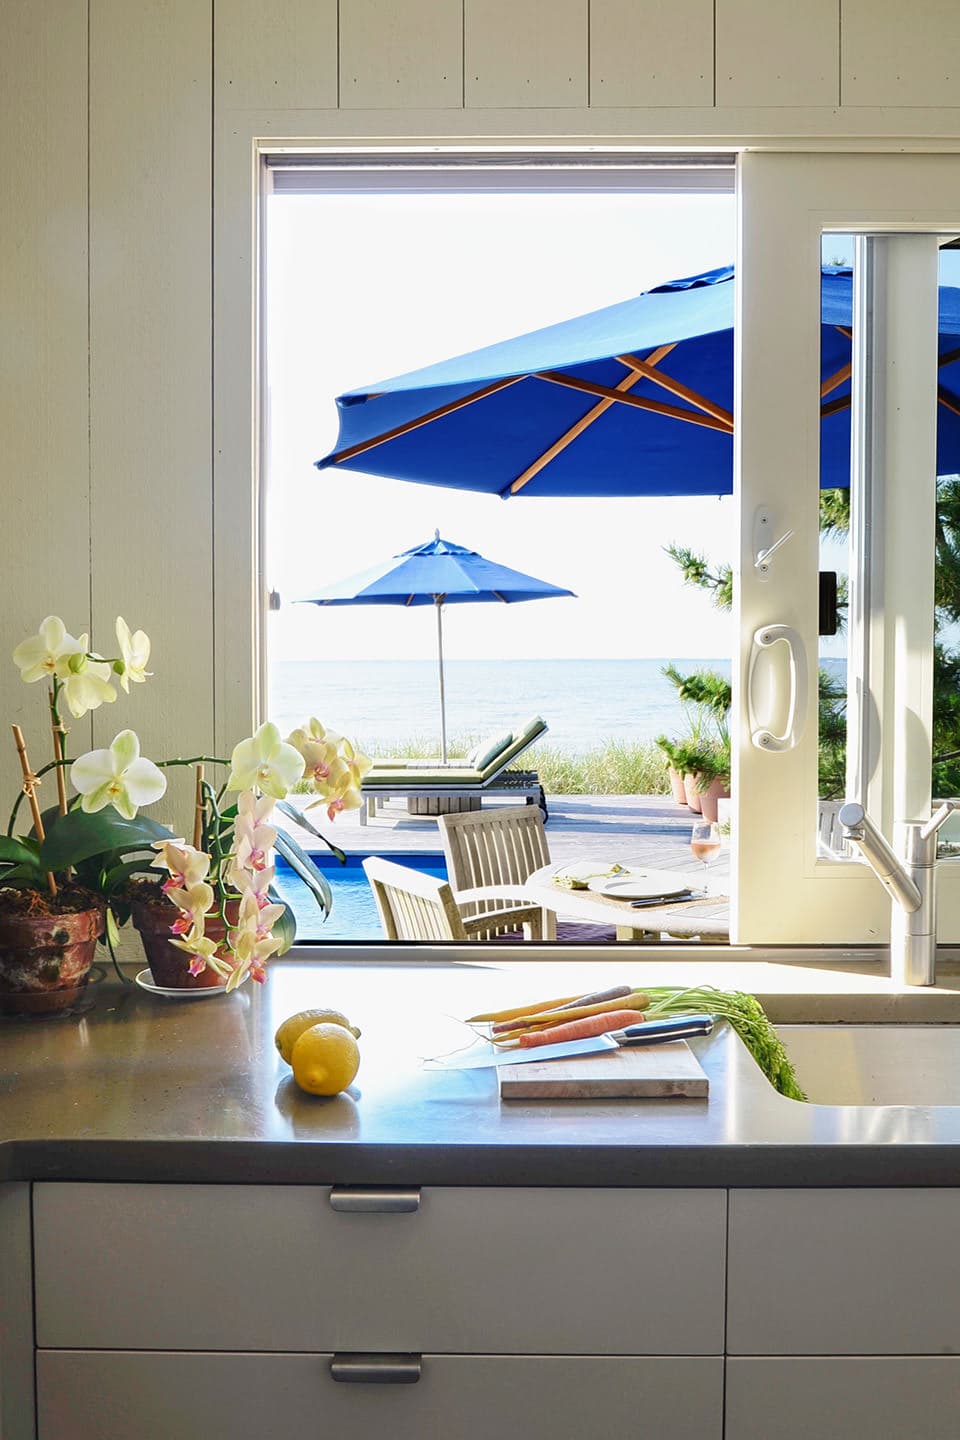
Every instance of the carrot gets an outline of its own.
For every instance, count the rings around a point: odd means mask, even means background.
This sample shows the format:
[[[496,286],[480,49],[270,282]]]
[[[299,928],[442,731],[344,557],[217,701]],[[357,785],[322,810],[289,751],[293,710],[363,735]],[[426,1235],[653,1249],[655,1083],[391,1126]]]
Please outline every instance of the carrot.
[[[622,998],[632,994],[632,988],[628,983],[585,995],[561,1005],[556,1005],[550,1008],[564,1010]]]
[[[468,1018],[465,1023],[472,1024],[509,1021],[531,1013],[560,1008],[565,1005],[578,1003],[579,997],[573,996],[543,1002],[539,1002],[497,1012],[479,1014]]]
[[[585,1018],[590,1015],[608,1012],[615,1009],[628,1009],[641,1010],[646,1009],[650,1002],[649,997],[645,992],[635,991],[628,995],[613,1001],[602,1002],[597,1004],[543,1012],[522,1017],[520,1026],[514,1021],[501,1022],[493,1025],[491,1034],[498,1036],[511,1029],[521,1028],[526,1029],[537,1025],[554,1023]]]
[[[598,1036],[637,1023],[642,1017],[633,1010],[618,1010],[588,1017],[572,1022],[557,1025],[532,1033],[521,1033],[518,1048],[529,1048]]]

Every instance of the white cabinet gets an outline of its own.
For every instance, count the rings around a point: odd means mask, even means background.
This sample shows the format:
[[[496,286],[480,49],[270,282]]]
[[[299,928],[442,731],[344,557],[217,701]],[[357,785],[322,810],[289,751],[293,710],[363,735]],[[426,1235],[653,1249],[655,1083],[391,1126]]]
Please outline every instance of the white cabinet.
[[[726,1349],[732,1355],[960,1355],[960,1252],[952,1240],[960,1213],[960,1191],[953,1189],[885,1189],[736,1190],[730,1193],[728,1299]]]
[[[727,1362],[725,1440],[834,1440],[955,1440],[960,1430],[960,1359],[950,1356],[875,1356],[865,1357],[730,1358]]]
[[[488,1440],[493,1435],[525,1440],[573,1440],[611,1435],[642,1435],[664,1440],[720,1440],[722,1429],[722,1359],[424,1355],[420,1380],[411,1384],[346,1384],[332,1381],[329,1355],[156,1353],[56,1351],[38,1356],[39,1440],[264,1440],[285,1435],[337,1435],[359,1440]]]
[[[343,1213],[333,1209],[329,1187],[72,1184],[37,1184],[34,1197],[37,1338],[40,1347],[168,1350],[361,1351],[504,1354],[689,1355],[722,1353],[726,1195],[716,1190],[424,1188],[412,1213]]]

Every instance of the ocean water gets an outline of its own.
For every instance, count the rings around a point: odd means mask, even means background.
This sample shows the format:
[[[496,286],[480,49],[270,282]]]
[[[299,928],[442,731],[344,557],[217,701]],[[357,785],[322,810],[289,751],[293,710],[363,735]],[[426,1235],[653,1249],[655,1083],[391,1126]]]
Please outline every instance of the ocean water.
[[[544,742],[571,752],[584,752],[606,740],[649,741],[661,732],[672,733],[685,729],[685,717],[672,686],[662,673],[664,659],[452,661],[445,662],[448,738],[480,737],[514,727],[534,713],[541,714],[550,728]],[[277,662],[270,670],[268,714],[285,733],[311,715],[370,750],[386,753],[415,738],[434,740],[440,732],[436,662],[407,660],[348,661],[311,661]],[[729,661],[709,660],[676,661],[683,674],[703,667],[730,675]]]

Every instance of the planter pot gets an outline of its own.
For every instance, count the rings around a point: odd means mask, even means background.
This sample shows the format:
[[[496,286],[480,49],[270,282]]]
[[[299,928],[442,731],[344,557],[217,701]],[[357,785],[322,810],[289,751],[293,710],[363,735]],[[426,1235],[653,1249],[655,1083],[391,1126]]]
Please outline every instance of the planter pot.
[[[683,776],[674,766],[668,766],[667,771],[672,797],[675,804],[687,806],[687,801]]]
[[[186,952],[171,944],[171,924],[176,920],[178,912],[164,897],[146,901],[134,900],[131,911],[131,919],[140,936],[154,983],[163,988],[192,989],[217,987],[224,983],[224,979],[209,967],[196,976],[189,974],[190,958]],[[205,933],[210,939],[220,941],[225,940],[225,930],[222,921],[214,915],[207,915],[205,925]]]
[[[719,799],[724,798],[729,798],[729,792],[725,780],[716,777],[706,789],[700,792],[701,812],[704,820],[715,824],[719,817]]]
[[[87,983],[98,940],[104,929],[104,908],[97,906],[82,911],[38,916],[19,914],[0,915],[0,1014],[46,1013],[65,1009],[75,1002]]]
[[[701,793],[697,788],[697,783],[699,779],[699,773],[687,772],[684,777],[684,787],[687,804],[692,812],[697,814],[701,814]]]

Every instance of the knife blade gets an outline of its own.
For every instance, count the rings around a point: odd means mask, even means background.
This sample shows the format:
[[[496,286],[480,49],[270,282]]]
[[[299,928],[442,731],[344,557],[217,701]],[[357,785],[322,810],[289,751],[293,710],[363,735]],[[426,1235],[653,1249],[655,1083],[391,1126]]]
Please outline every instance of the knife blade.
[[[657,1044],[709,1034],[713,1028],[713,1018],[708,1015],[695,1015],[640,1023],[623,1030],[584,1039],[522,1049],[506,1049],[492,1055],[471,1056],[459,1061],[427,1061],[424,1066],[430,1070],[472,1070],[571,1058],[638,1046]]]

